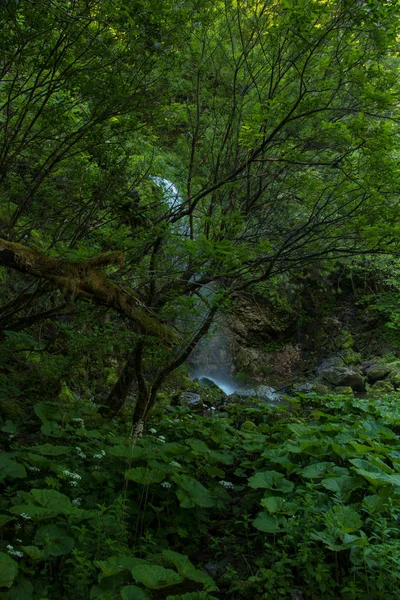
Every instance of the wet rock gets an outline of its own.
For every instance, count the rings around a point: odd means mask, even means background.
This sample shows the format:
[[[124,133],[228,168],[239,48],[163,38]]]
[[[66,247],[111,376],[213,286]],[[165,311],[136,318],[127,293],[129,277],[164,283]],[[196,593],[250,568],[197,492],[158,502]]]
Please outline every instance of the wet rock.
[[[323,380],[336,387],[350,386],[353,391],[361,392],[365,391],[365,382],[361,373],[357,370],[347,367],[331,366],[333,367],[328,367],[321,371],[320,374]]]
[[[380,380],[384,379],[389,375],[391,371],[391,367],[389,365],[379,364],[375,364],[366,368],[364,372],[365,372],[368,382],[372,384]]]
[[[321,363],[317,369],[317,374],[321,376],[323,372],[331,368],[336,367],[341,367],[345,366],[345,362],[342,357],[338,356],[334,356],[327,359],[326,359]]]
[[[292,388],[293,393],[298,394],[307,394],[312,393],[317,394],[322,396],[324,395],[328,395],[330,391],[327,385],[317,379],[316,381],[313,381],[300,384],[293,385]]]
[[[203,403],[200,395],[196,393],[190,392],[184,392],[179,395],[179,398],[180,404],[184,405],[193,406],[197,406],[199,407],[203,405]]]

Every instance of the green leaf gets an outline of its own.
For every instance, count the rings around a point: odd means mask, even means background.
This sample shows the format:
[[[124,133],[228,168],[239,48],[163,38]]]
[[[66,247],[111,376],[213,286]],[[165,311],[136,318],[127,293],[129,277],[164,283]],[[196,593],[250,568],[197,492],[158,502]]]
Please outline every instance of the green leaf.
[[[1,431],[5,433],[11,434],[15,434],[17,430],[17,428],[15,424],[11,420],[7,419],[5,425],[2,426]]]
[[[261,501],[261,505],[268,510],[268,512],[272,514],[277,513],[285,514],[293,516],[298,510],[298,505],[294,502],[287,502],[284,498],[277,496],[273,496],[269,497],[264,497]]]
[[[167,569],[163,567],[151,564],[141,564],[143,565],[138,565],[132,568],[131,571],[133,578],[147,587],[151,589],[160,589],[181,583],[183,580],[181,576],[176,572],[170,569]]]
[[[149,596],[145,592],[144,590],[136,586],[130,585],[122,588],[121,593],[120,591],[122,600],[149,600]]]
[[[37,445],[30,448],[31,451],[36,452],[40,454],[52,456],[58,456],[68,454],[71,452],[71,447],[67,446],[56,446],[48,443],[41,445]]]
[[[249,478],[248,483],[249,486],[256,489],[260,488],[265,489],[275,489],[279,490],[283,492],[289,492],[293,490],[294,484],[286,479],[283,474],[272,470],[273,471],[269,471],[257,472],[253,476]]]
[[[34,406],[34,411],[41,420],[44,423],[55,420],[57,421],[61,421],[62,415],[60,410],[60,406],[58,404],[41,402]]]
[[[61,556],[70,553],[75,545],[73,538],[69,536],[64,528],[51,524],[45,525],[39,528],[34,538],[34,543],[44,547],[44,550],[48,556]]]
[[[41,560],[46,558],[46,553],[42,550],[35,546],[22,546],[22,550],[31,558],[34,560]]]
[[[358,477],[351,476],[343,475],[339,477],[330,477],[322,480],[321,484],[325,488],[338,494],[343,495],[348,493],[365,485],[362,479]]]
[[[18,571],[18,563],[14,560],[6,553],[0,552],[0,587],[5,587],[10,588],[12,585],[17,575]]]
[[[203,507],[211,507],[215,505],[215,501],[207,489],[199,482],[195,479],[185,475],[174,475],[172,479],[175,481],[178,486],[176,492],[177,496],[180,501],[180,505],[184,508],[193,508],[195,505]]]
[[[208,575],[194,566],[189,559],[187,555],[183,555],[171,550],[163,550],[163,556],[172,562],[179,573],[183,577],[204,584],[209,589],[217,589],[213,579]]]
[[[320,462],[312,464],[299,471],[299,474],[306,478],[314,479],[322,477],[325,472],[330,467],[334,466],[334,464],[330,462]]]
[[[256,518],[252,523],[255,528],[263,532],[268,533],[276,533],[282,531],[280,528],[279,523],[277,518],[268,514],[264,512],[260,512]]]
[[[15,517],[3,514],[0,514],[0,528],[7,524],[9,522],[15,520]]]
[[[137,467],[125,471],[125,479],[127,479],[143,485],[148,485],[162,482],[165,478],[165,473],[160,470],[156,469],[149,469],[145,467]]]
[[[1,451],[0,456],[0,480],[4,479],[8,477],[18,479],[25,478],[27,475],[25,467],[13,459],[13,455]]]
[[[358,530],[362,527],[362,521],[358,513],[352,507],[341,505],[336,505],[328,510],[325,516],[325,522],[329,528],[330,525],[337,528],[344,533],[351,533]]]

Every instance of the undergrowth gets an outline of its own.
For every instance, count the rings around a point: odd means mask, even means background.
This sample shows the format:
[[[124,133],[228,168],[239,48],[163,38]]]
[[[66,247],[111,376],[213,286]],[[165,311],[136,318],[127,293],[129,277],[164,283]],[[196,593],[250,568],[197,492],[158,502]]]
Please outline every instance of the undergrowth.
[[[112,600],[303,599],[399,599],[400,589],[400,414],[398,398],[389,395],[379,400],[304,396],[292,411],[256,404],[233,404],[209,417],[190,413],[189,407],[171,407],[163,416],[154,417],[145,434],[132,449],[127,423],[102,421],[91,404],[37,404],[31,418],[22,422],[2,421],[1,430],[0,478],[3,484],[0,511],[0,600]]]

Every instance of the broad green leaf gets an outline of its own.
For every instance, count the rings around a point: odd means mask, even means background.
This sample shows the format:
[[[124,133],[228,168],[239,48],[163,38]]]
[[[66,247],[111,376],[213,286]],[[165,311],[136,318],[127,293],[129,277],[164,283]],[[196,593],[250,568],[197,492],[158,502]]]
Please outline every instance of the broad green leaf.
[[[70,510],[72,506],[71,502],[67,496],[55,490],[43,489],[31,489],[31,494],[36,502],[46,509],[57,511],[57,514],[66,514]]]
[[[329,490],[342,495],[350,492],[363,486],[363,481],[361,478],[347,475],[343,475],[339,477],[331,477],[323,479],[321,483],[323,487]]]
[[[149,485],[162,482],[165,477],[165,473],[158,469],[149,469],[145,467],[136,467],[125,471],[125,479],[127,479],[143,485]]]
[[[289,502],[283,498],[278,496],[272,496],[268,497],[264,497],[261,501],[261,505],[271,514],[278,513],[290,515],[294,515],[298,509],[298,505],[294,502]]]
[[[36,546],[22,546],[22,549],[31,559],[36,560],[41,560],[45,559],[47,555],[44,551],[40,549]]]
[[[213,579],[208,575],[194,566],[186,555],[181,554],[171,550],[163,550],[163,556],[173,563],[174,566],[182,577],[204,584],[209,589],[216,589]]]
[[[386,511],[388,508],[388,503],[386,499],[378,495],[374,494],[375,495],[366,496],[363,500],[362,505],[367,509],[369,513],[380,513]]]
[[[122,600],[149,600],[149,596],[145,592],[144,590],[136,586],[131,585],[123,587],[120,593]]]
[[[342,533],[351,533],[358,530],[362,527],[362,522],[360,516],[354,509],[349,506],[340,505],[336,505],[328,510],[325,515],[325,521],[328,527],[329,526],[337,527]]]
[[[14,560],[6,553],[0,552],[0,587],[5,587],[10,588],[12,585],[17,575],[18,571],[18,563]]]
[[[49,556],[61,556],[67,554],[72,551],[75,543],[72,537],[70,537],[64,528],[51,524],[45,525],[39,528],[34,538],[35,545],[36,544],[44,547],[44,552]]]
[[[26,478],[27,474],[24,466],[14,460],[13,455],[4,452],[0,452],[0,480],[7,478],[11,478],[15,479],[22,478]]]
[[[309,465],[298,472],[302,476],[306,478],[315,479],[322,477],[327,470],[334,465],[334,463],[328,462],[320,462]]]
[[[37,445],[30,448],[31,451],[48,456],[59,456],[71,453],[71,447],[67,446],[56,446],[48,443],[41,445]]]
[[[15,520],[15,517],[8,515],[0,514],[0,528],[7,524],[9,522]]]
[[[59,404],[41,402],[41,403],[34,405],[34,411],[44,424],[48,421],[61,421],[62,416]]]
[[[203,507],[211,507],[215,505],[215,501],[207,489],[199,482],[194,478],[184,475],[174,475],[172,479],[177,483],[178,487],[176,491],[177,496],[180,501],[180,505],[184,508],[193,508],[195,505]]]
[[[157,565],[149,564],[141,564],[143,565],[138,565],[132,568],[131,571],[133,578],[147,587],[151,589],[160,589],[181,583],[183,579],[177,572]]]
[[[277,518],[268,514],[264,512],[260,512],[256,518],[252,523],[255,528],[263,532],[268,533],[276,533],[282,531],[280,528],[279,523]]]
[[[267,489],[274,489],[279,490],[283,492],[289,492],[293,490],[294,484],[286,479],[284,475],[278,472],[271,470],[273,471],[261,471],[254,474],[253,476],[249,478],[248,483],[249,486],[256,489],[260,488]]]
[[[15,434],[17,430],[17,428],[15,424],[11,420],[7,419],[5,423],[1,428],[1,431],[5,433],[11,434]]]

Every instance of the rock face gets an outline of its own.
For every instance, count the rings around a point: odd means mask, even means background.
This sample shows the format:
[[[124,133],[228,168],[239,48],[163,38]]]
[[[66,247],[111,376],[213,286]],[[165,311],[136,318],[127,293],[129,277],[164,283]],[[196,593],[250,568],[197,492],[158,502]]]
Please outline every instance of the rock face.
[[[365,381],[361,373],[357,370],[348,367],[329,366],[320,371],[320,376],[330,384],[336,387],[351,387],[353,391],[360,392],[365,392]]]

